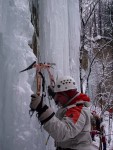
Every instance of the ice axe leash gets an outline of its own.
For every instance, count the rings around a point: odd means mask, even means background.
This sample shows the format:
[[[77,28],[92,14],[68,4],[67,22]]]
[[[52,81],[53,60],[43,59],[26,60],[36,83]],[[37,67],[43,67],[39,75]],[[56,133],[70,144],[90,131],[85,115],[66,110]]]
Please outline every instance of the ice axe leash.
[[[53,86],[55,85],[55,82],[53,76],[50,71],[50,67],[51,69],[53,65],[56,65],[53,63],[39,63],[37,64],[35,60],[30,66],[25,69],[21,71],[20,72],[20,73],[31,69],[34,68],[36,68],[36,85],[37,89],[36,90],[36,94],[39,96],[41,96],[43,102],[43,99],[46,95],[45,90],[45,79],[41,71],[45,69],[47,70],[49,77],[50,81],[50,85]],[[34,113],[34,110],[30,110],[29,112],[31,118]]]

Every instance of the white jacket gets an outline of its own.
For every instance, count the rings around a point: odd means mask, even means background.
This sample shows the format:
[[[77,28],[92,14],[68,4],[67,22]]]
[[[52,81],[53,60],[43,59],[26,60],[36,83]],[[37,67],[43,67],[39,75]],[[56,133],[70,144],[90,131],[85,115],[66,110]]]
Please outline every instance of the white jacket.
[[[76,150],[91,150],[92,140],[91,141],[90,130],[91,129],[90,122],[90,115],[91,117],[90,110],[86,107],[85,107],[82,105],[77,106],[75,105],[71,105],[71,106],[64,108],[59,109],[55,117],[54,115],[49,121],[44,124],[44,128],[54,139],[56,143],[56,147],[60,147],[66,149],[64,148],[68,148]]]

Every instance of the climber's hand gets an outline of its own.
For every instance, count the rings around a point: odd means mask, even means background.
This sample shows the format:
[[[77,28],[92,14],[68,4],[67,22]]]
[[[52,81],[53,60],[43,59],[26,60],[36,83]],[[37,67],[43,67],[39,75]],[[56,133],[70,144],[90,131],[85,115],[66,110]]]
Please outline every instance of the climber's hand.
[[[31,111],[35,111],[38,112],[38,119],[40,120],[41,124],[43,124],[50,120],[54,115],[54,114],[53,110],[46,105],[43,101],[41,97],[35,94],[34,94],[32,95],[31,96],[31,101],[30,105]]]
[[[44,106],[45,105],[42,100],[41,96],[39,96],[36,94],[32,94],[31,96],[31,100],[30,107],[32,111],[35,111],[40,112],[40,111]]]

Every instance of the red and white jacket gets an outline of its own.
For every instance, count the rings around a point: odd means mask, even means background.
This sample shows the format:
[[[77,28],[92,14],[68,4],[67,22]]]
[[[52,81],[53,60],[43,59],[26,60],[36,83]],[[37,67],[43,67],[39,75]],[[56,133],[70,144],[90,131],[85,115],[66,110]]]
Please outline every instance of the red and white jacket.
[[[84,101],[89,101],[89,97],[87,97],[87,95],[80,93],[71,103],[70,105],[64,108],[60,108],[57,112],[55,116],[54,116],[48,121],[44,124],[44,128],[54,139],[56,143],[56,147],[60,147],[65,149],[67,148],[75,150],[91,150],[92,141],[91,138],[90,134],[91,126],[90,118],[91,116],[89,108],[84,106]]]

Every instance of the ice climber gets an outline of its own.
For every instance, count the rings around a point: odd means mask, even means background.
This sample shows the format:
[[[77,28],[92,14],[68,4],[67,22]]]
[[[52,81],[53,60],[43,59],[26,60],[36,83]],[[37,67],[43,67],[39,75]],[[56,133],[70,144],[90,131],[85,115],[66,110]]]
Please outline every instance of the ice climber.
[[[88,107],[89,107],[90,103],[90,98],[86,95],[78,92],[77,89],[74,79],[69,76],[65,76],[57,80],[55,85],[54,90],[49,86],[48,89],[49,95],[52,96],[55,102],[59,107],[59,108],[56,114],[55,115],[54,111],[43,102],[42,101],[40,96],[34,95],[36,94],[31,95],[31,99],[30,108],[38,113],[38,118],[43,126],[43,127],[50,135],[55,141],[56,150],[91,150],[91,146],[92,142],[90,134],[90,127],[91,129],[90,120],[90,111]]]

